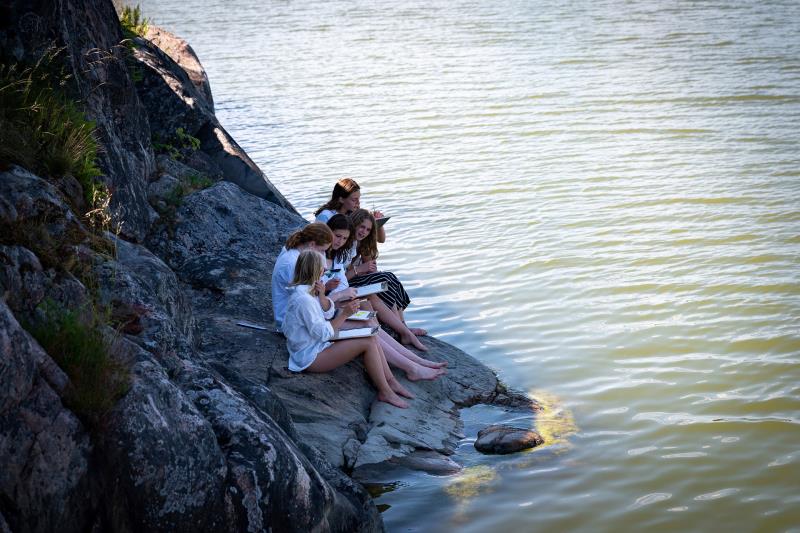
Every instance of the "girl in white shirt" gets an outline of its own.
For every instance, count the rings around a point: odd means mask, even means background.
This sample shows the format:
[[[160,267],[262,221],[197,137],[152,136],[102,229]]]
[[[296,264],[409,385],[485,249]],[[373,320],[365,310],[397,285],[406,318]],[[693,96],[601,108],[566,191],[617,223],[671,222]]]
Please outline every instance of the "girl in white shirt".
[[[302,251],[311,250],[323,253],[330,247],[333,237],[332,233],[326,224],[318,223],[312,223],[290,235],[285,246],[277,258],[273,270],[271,282],[273,311],[276,328],[280,331],[290,293],[289,288],[292,282],[296,262],[299,255]],[[354,298],[354,291],[342,292],[336,297]]]
[[[358,301],[352,300],[340,308],[340,312],[329,321],[325,318],[334,315],[334,303],[324,295],[324,286],[320,280],[325,268],[325,257],[317,251],[307,250],[300,253],[296,263],[292,282],[294,290],[289,299],[282,327],[283,332],[286,336],[289,353],[289,369],[293,371],[328,372],[343,365],[359,356],[363,356],[367,372],[378,391],[377,399],[403,409],[409,405],[398,395],[413,396],[401,386],[391,372],[376,337],[369,337],[330,342],[346,319],[358,310]]]

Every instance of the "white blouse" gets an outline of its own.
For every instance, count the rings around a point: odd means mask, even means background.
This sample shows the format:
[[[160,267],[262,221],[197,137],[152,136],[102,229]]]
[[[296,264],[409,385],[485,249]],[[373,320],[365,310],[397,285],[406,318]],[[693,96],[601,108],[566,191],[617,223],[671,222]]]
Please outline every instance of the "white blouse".
[[[349,261],[345,262],[340,262],[333,260],[330,269],[326,269],[322,279],[323,283],[327,283],[327,281],[334,279],[338,279],[340,282],[338,286],[330,292],[332,295],[348,288],[349,286],[348,280],[346,276],[346,271]],[[338,271],[334,273],[331,272],[338,269]]]
[[[289,286],[293,280],[295,265],[299,257],[300,251],[296,249],[290,249],[288,250],[284,247],[276,260],[272,275],[271,286],[273,311],[276,328],[280,329],[285,313],[288,300],[290,295]]]
[[[334,335],[334,330],[329,321],[335,313],[335,307],[331,301],[328,311],[323,311],[318,298],[309,293],[310,285],[299,285],[294,287],[288,301],[282,326],[282,330],[287,339],[287,346],[289,353],[289,361],[288,366],[291,371],[299,372],[305,369],[313,363],[319,353],[330,345],[329,341]]]

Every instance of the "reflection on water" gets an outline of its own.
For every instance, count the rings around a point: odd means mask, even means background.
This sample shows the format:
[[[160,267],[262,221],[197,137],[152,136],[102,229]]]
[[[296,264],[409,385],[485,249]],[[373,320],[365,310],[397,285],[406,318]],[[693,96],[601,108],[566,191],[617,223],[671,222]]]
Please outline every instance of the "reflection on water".
[[[238,0],[143,1],[144,13],[190,40],[209,73],[220,120],[304,215],[322,203],[336,179],[349,174],[361,183],[364,203],[392,215],[379,263],[403,278],[414,301],[407,318],[491,365],[512,386],[522,390],[544,389],[557,396],[575,421],[538,429],[567,441],[529,453],[498,457],[478,455],[471,444],[484,422],[532,423],[511,413],[468,411],[463,445],[457,451],[466,473],[454,479],[412,474],[378,498],[388,530],[444,531],[529,530],[785,530],[800,525],[800,423],[800,132],[800,2],[784,0],[727,2],[519,1],[301,2]],[[477,491],[475,496],[454,502],[450,490]]]
[[[530,451],[538,450],[543,446],[567,446],[569,437],[578,431],[573,415],[560,398],[547,391],[541,390],[533,390],[528,394],[537,400],[541,409],[535,413],[535,431],[543,438],[544,442],[540,447]]]

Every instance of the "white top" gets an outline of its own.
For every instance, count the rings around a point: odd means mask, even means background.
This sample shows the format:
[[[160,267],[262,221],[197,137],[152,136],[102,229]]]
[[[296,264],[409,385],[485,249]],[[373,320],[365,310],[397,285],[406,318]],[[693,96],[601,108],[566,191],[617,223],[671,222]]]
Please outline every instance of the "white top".
[[[349,286],[348,280],[346,276],[346,269],[350,261],[344,262],[340,262],[333,260],[331,267],[331,269],[326,270],[326,272],[322,279],[324,283],[332,279],[338,279],[340,282],[338,286],[330,292],[332,295],[348,288]],[[330,276],[330,270],[334,270],[339,269],[339,271]]]
[[[335,314],[335,308],[332,301],[327,312],[323,310],[318,299],[309,293],[310,285],[296,285],[293,289],[288,301],[283,322],[282,330],[287,339],[287,347],[289,351],[289,361],[288,366],[291,371],[299,372],[305,369],[313,363],[319,353],[330,345],[329,341],[334,335],[334,329],[328,321]]]
[[[272,275],[271,286],[274,317],[276,327],[280,330],[287,304],[290,295],[289,286],[292,282],[294,274],[294,269],[300,253],[298,249],[292,249],[288,250],[284,247],[276,260]]]
[[[330,218],[338,212],[336,211],[327,209],[320,212],[315,218],[315,222],[327,223]]]

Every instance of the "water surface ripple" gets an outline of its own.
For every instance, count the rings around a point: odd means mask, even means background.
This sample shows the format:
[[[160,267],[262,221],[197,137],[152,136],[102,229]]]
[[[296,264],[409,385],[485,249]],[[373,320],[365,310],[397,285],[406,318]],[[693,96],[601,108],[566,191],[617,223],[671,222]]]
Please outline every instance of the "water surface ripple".
[[[363,186],[364,202],[393,216],[379,262],[405,280],[415,301],[408,318],[492,365],[511,386],[557,396],[573,416],[577,431],[559,445],[509,457],[481,457],[470,449],[482,412],[467,413],[467,440],[457,453],[469,469],[454,479],[415,474],[378,499],[389,531],[677,530],[800,531],[800,178],[800,2],[547,1],[366,1],[144,0],[144,13],[191,41],[208,71],[221,121],[300,211],[309,216],[339,176],[354,176]]]

